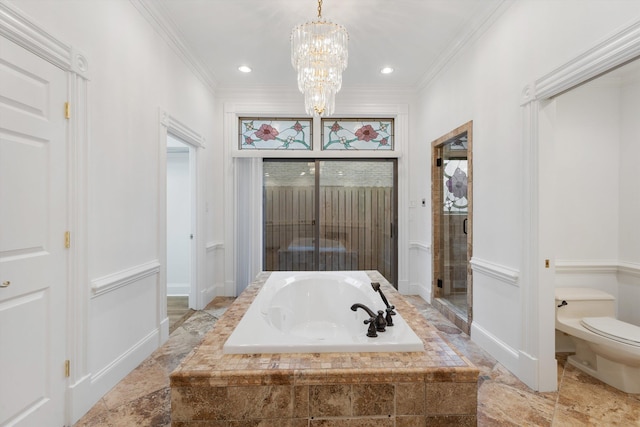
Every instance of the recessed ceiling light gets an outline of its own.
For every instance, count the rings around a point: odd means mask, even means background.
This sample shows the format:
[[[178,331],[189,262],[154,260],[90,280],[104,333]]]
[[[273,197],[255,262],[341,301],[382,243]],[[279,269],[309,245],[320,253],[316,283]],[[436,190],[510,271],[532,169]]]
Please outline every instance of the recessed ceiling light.
[[[391,67],[385,67],[380,70],[380,72],[383,74],[389,74],[393,72],[395,70]]]
[[[238,67],[238,70],[244,73],[249,73],[253,70],[251,68],[245,65],[243,65]]]

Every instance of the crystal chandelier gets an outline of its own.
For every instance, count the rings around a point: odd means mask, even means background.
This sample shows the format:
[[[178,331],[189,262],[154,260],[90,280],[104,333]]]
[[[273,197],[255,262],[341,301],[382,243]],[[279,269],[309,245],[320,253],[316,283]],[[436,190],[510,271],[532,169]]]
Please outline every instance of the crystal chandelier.
[[[322,0],[318,0],[318,19],[295,27],[291,34],[291,61],[298,74],[298,87],[305,97],[305,109],[307,114],[315,116],[330,116],[335,111],[335,94],[341,89],[342,79],[342,72],[347,68],[348,54],[348,33],[342,25],[335,24],[321,17]]]

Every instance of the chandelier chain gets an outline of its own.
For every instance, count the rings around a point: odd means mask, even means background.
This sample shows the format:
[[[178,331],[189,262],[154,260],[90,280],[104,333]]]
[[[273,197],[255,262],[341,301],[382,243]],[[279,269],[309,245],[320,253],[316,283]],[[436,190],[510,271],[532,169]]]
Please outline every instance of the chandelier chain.
[[[318,0],[318,18],[322,18],[321,17],[322,1],[323,0]]]

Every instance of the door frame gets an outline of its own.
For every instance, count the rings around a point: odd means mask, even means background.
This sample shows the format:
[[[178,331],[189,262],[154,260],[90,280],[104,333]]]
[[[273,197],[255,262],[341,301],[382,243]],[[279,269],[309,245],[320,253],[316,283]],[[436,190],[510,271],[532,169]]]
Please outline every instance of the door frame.
[[[158,292],[158,321],[160,325],[161,342],[165,342],[168,338],[169,332],[169,323],[167,315],[167,297],[166,293],[167,273],[167,211],[166,207],[167,199],[167,138],[169,133],[190,147],[190,168],[195,181],[190,185],[194,191],[192,203],[192,222],[195,226],[191,247],[192,251],[191,269],[193,273],[189,302],[196,309],[202,309],[206,303],[203,293],[205,289],[203,283],[205,275],[203,270],[205,266],[204,259],[205,255],[204,216],[204,200],[203,193],[204,189],[203,168],[200,164],[203,157],[200,152],[204,147],[204,138],[198,133],[178,120],[166,111],[159,109],[159,140],[158,145],[159,157],[158,216],[158,258],[160,262],[159,283],[165,287],[163,292]]]
[[[529,386],[539,391],[553,391],[557,389],[557,363],[555,358],[554,317],[555,258],[553,229],[555,225],[553,197],[555,184],[546,172],[554,163],[554,124],[553,109],[555,105],[554,97],[615,68],[640,57],[640,23],[636,22],[619,31],[557,68],[526,85],[522,90],[521,105],[523,124],[523,150],[522,173],[523,214],[522,243],[523,259],[521,273],[521,304],[522,320],[521,335],[522,349],[519,353],[520,378]]]
[[[431,201],[432,211],[431,215],[432,233],[432,246],[433,250],[432,261],[432,304],[450,320],[466,333],[470,334],[473,315],[473,285],[471,263],[473,244],[473,157],[472,153],[473,139],[473,121],[471,120],[431,142]],[[443,238],[440,227],[442,214],[443,180],[440,167],[438,163],[442,149],[447,143],[465,133],[467,134],[468,189],[467,194],[468,203],[467,224],[467,263],[466,267],[467,273],[467,316],[463,317],[449,302],[439,297],[441,292],[438,286],[438,278],[443,277],[440,260],[442,256],[439,243]]]
[[[188,307],[192,309],[196,307],[196,298],[194,278],[196,277],[195,247],[194,242],[195,242],[196,218],[197,184],[196,149],[190,144],[177,137],[170,131],[167,132],[167,169],[169,165],[169,157],[172,152],[169,146],[169,136],[183,145],[186,149],[186,153],[180,152],[180,154],[186,154],[187,158],[187,173],[189,178],[187,190],[189,194],[188,212],[189,232],[191,236],[188,247]],[[166,184],[169,185],[169,177]],[[169,220],[167,220],[167,226],[169,226]],[[169,258],[166,263],[169,264]],[[178,153],[173,152],[174,155]]]
[[[89,66],[87,58],[83,53],[48,31],[15,6],[2,2],[0,6],[0,35],[58,67],[67,73],[67,87],[68,101],[71,107],[67,127],[67,158],[68,176],[66,210],[67,208],[67,227],[70,233],[70,245],[67,260],[68,273],[66,287],[67,312],[66,317],[65,337],[57,337],[66,340],[66,351],[69,369],[65,397],[63,395],[65,424],[70,425],[79,419],[94,403],[87,400],[90,379],[86,349],[88,342],[88,303],[90,290],[88,286],[87,255],[88,182],[87,163],[89,142],[88,112],[89,98]]]
[[[398,159],[393,157],[385,158],[384,157],[372,158],[361,157],[357,159],[340,157],[323,157],[313,158],[301,157],[299,158],[291,157],[285,158],[265,158],[261,159],[261,163],[273,161],[282,162],[296,162],[315,163],[314,188],[314,203],[313,216],[314,223],[313,227],[315,236],[320,236],[321,225],[320,210],[320,192],[321,184],[320,163],[325,161],[338,162],[357,162],[362,161],[383,163],[388,162],[392,162],[393,184],[393,197],[391,201],[393,205],[391,229],[391,243],[393,252],[391,256],[391,278],[389,281],[394,287],[398,288],[398,278],[399,274],[398,257],[399,248],[398,243],[398,227],[399,215],[398,197],[399,190]],[[264,215],[264,198],[260,210],[261,214],[260,223],[260,235],[263,236],[261,243],[261,259],[262,271],[266,268],[265,238]],[[319,251],[320,247],[319,239],[316,239],[316,245],[314,253],[314,266],[320,266],[320,255]],[[259,174],[262,178],[260,185],[261,195],[264,188],[263,174]]]

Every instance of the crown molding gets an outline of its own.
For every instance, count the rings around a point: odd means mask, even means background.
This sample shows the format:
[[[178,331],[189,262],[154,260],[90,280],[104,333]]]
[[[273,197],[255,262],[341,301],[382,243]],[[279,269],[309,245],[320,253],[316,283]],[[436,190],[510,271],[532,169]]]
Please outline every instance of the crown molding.
[[[635,59],[640,55],[640,21],[619,31],[565,64],[550,72],[524,88],[522,100],[522,106],[535,100],[547,99],[564,92],[574,87]]]
[[[488,10],[483,14],[478,15],[471,19],[464,27],[468,29],[460,38],[456,38],[443,52],[435,63],[424,75],[417,85],[417,89],[421,90],[428,86],[466,46],[478,40],[505,11],[510,7],[514,0],[497,0],[493,8]]]
[[[151,25],[197,77],[198,77],[213,94],[217,87],[217,82],[211,71],[207,69],[187,45],[183,42],[183,38],[177,28],[159,2],[155,2],[151,0],[130,0],[131,3]]]

